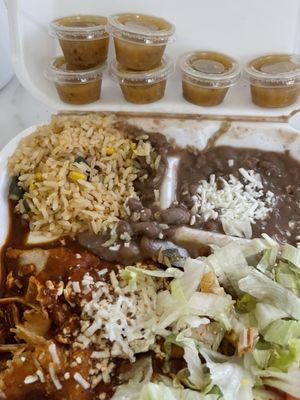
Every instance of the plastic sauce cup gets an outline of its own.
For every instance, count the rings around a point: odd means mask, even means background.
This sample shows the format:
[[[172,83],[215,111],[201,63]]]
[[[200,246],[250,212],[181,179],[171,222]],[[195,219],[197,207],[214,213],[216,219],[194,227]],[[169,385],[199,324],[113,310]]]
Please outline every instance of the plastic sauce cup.
[[[64,57],[55,57],[45,71],[45,77],[55,84],[59,97],[63,102],[71,104],[85,104],[95,102],[100,98],[102,79],[102,73],[105,67],[105,63],[97,67],[80,71],[70,69]]]
[[[50,23],[50,28],[49,33],[53,36],[59,39],[60,44],[67,63],[73,69],[84,69],[93,67],[104,62],[107,58],[109,39],[109,35],[106,29],[107,21],[107,17],[88,15],[76,15],[57,19]]]
[[[214,106],[220,104],[224,99],[229,88],[237,83],[240,78],[240,68],[238,62],[232,58],[224,54],[208,51],[195,51],[183,55],[180,60],[180,66],[182,73],[182,84],[183,96],[187,101],[200,106]]]
[[[244,71],[244,78],[250,83],[250,87],[252,98],[252,102],[258,106],[271,108],[288,106],[296,102],[300,92],[300,56],[295,54],[272,54],[270,55],[266,55],[256,58],[249,62]]]
[[[115,60],[110,65],[110,74],[112,78],[119,83],[125,100],[132,103],[141,104],[151,103],[160,100],[164,95],[168,76],[174,72],[174,65],[169,57],[165,56],[162,60],[160,66],[148,71],[132,71],[123,66]]]
[[[175,31],[174,25],[164,19],[148,15],[128,13],[118,14],[109,16],[108,21],[108,28],[114,38],[116,57],[117,61],[125,67],[129,69],[141,71],[149,70],[159,66],[166,47]]]

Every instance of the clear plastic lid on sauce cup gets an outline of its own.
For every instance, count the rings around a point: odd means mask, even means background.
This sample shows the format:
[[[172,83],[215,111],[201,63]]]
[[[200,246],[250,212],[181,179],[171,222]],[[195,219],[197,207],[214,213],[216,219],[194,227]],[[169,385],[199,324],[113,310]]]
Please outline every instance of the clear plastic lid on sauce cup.
[[[123,94],[126,100],[138,104],[150,103],[158,100],[164,96],[167,78],[174,72],[174,64],[168,56],[164,56],[159,66],[151,70],[145,71],[135,71],[127,69],[116,60],[111,62],[109,71],[111,78],[119,83]]]
[[[300,92],[300,55],[294,54],[270,54],[258,57],[250,61],[244,69],[244,78],[249,82],[252,96],[252,101],[256,104],[263,107],[282,107],[290,105],[296,102]]]
[[[222,102],[228,90],[228,88],[236,84],[240,78],[240,67],[238,62],[231,57],[224,54],[210,51],[195,51],[183,55],[180,60],[180,66],[182,73],[183,96],[191,103],[204,106],[211,106],[219,104]]]
[[[107,28],[107,18],[103,16],[91,15],[74,15],[60,18],[55,20],[50,23],[49,34],[59,39],[68,40],[93,40],[109,36],[108,35]]]
[[[72,104],[85,104],[93,102],[100,98],[101,87],[103,70],[105,69],[106,63],[96,67],[84,70],[76,70],[70,69],[64,57],[55,57],[46,68],[44,72],[47,79],[53,82],[62,101]]]
[[[84,69],[93,67],[104,62],[107,58],[109,41],[109,35],[106,29],[107,22],[107,18],[105,17],[93,15],[75,15],[54,20],[50,25],[49,33],[58,39],[64,55],[68,64],[74,69]]]
[[[175,26],[171,23],[162,18],[148,15],[131,13],[122,13],[120,14],[115,14],[108,17],[108,28],[114,37],[141,44],[148,45],[166,45],[171,39],[175,31]]]
[[[108,28],[114,38],[114,42],[117,61],[127,68],[130,69],[143,71],[152,69],[160,65],[167,43],[169,43],[175,30],[174,25],[164,19],[152,16],[141,14],[135,14],[127,13],[111,15],[108,19]]]

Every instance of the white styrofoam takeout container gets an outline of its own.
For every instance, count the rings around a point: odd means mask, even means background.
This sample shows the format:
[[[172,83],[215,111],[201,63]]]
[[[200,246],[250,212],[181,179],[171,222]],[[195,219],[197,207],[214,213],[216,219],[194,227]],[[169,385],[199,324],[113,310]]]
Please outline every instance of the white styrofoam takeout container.
[[[248,120],[238,120],[227,123],[227,128],[221,136],[218,135],[220,129],[223,125],[225,120],[221,119],[190,117],[185,117],[173,115],[166,118],[159,118],[148,116],[141,116],[137,115],[119,117],[124,119],[129,123],[148,131],[161,132],[170,140],[174,140],[179,147],[193,146],[201,150],[207,145],[209,139],[216,138],[214,146],[223,145],[238,147],[258,148],[264,150],[281,152],[286,150],[290,151],[291,156],[300,161],[300,134],[284,122],[251,122]],[[29,135],[35,131],[38,126],[32,126],[22,132],[3,148],[0,155],[0,247],[4,244],[7,234],[9,225],[8,192],[10,178],[7,172],[7,163],[9,156],[13,154],[21,139]]]
[[[98,14],[106,16],[118,12],[136,12],[162,16],[176,25],[176,39],[174,43],[167,46],[167,53],[176,61],[182,53],[197,49],[215,50],[227,53],[238,59],[243,65],[256,55],[273,52],[300,53],[300,0],[188,0],[149,0],[145,1],[131,0],[84,0],[5,0],[8,11],[13,61],[16,74],[23,85],[37,98],[55,110],[116,111],[166,112],[196,114],[254,116],[288,115],[300,109],[300,98],[298,103],[282,109],[268,109],[260,108],[252,104],[248,84],[242,81],[230,90],[223,103],[215,107],[201,107],[193,105],[183,99],[181,91],[181,79],[179,71],[169,79],[165,97],[157,103],[142,105],[129,104],[123,99],[119,86],[105,74],[103,83],[101,100],[92,104],[76,106],[66,104],[60,101],[53,84],[45,79],[43,71],[52,56],[62,53],[56,40],[49,36],[48,31],[49,22],[58,17],[82,13]],[[111,39],[109,58],[114,58],[114,51]]]

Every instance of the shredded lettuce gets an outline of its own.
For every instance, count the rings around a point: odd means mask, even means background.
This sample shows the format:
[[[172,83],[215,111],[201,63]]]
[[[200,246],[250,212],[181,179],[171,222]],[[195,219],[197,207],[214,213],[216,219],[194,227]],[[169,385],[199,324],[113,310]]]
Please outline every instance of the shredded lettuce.
[[[276,307],[288,313],[288,315],[298,320],[300,319],[300,299],[296,296],[290,291],[258,271],[252,270],[246,277],[242,278],[239,282],[239,288],[244,292],[249,294],[259,300],[268,304],[274,305]]]
[[[295,267],[300,268],[300,250],[294,247],[289,244],[285,244],[283,247],[281,255],[281,258],[289,262],[295,266]]]
[[[272,305],[263,303],[257,303],[256,306],[254,313],[256,318],[257,324],[257,326],[259,330],[263,330],[265,328],[274,321],[278,320],[279,319],[288,317],[288,314],[284,311]]]
[[[255,348],[252,353],[255,361],[258,367],[262,369],[266,369],[269,365],[269,362],[272,354],[272,350],[270,348],[266,349]]]
[[[181,344],[177,342],[176,337],[178,335],[174,334],[170,334],[165,340],[163,345],[163,349],[168,359],[170,357],[172,349],[172,345],[175,344],[179,346],[181,346]]]
[[[262,387],[263,388],[254,388],[253,391],[254,399],[257,400],[283,400],[282,395],[266,389]]]
[[[209,257],[195,260],[188,258],[182,266],[183,270],[175,268],[149,270],[136,267],[128,267],[122,272],[122,276],[133,289],[143,273],[153,277],[155,282],[168,277],[168,285],[158,285],[159,289],[156,298],[156,318],[152,330],[164,340],[163,350],[166,355],[167,363],[172,363],[172,345],[181,346],[186,366],[171,377],[152,375],[152,367],[139,365],[134,368],[134,377],[123,379],[126,383],[118,387],[112,400],[279,400],[280,396],[265,389],[269,386],[298,397],[300,392],[300,251],[286,244],[280,253],[280,246],[266,234],[263,238],[249,241],[233,242],[222,248],[218,248]],[[235,352],[233,356],[224,356],[222,352],[227,342],[234,347]],[[250,339],[249,332],[256,332]],[[244,351],[239,351],[242,343]]]
[[[300,268],[298,274],[295,270],[295,266],[294,268],[291,264],[281,261],[280,261],[276,267],[275,272],[275,276],[276,282],[280,284],[286,288],[292,291],[295,295],[299,297],[300,295],[300,274],[299,276]]]
[[[194,259],[188,258],[184,265],[184,272],[183,276],[179,280],[180,285],[183,293],[186,299],[188,301],[195,292],[196,292],[199,287],[201,280],[203,276],[207,271],[207,266],[203,261]]]
[[[187,299],[184,291],[182,287],[181,283],[179,279],[174,279],[171,283],[170,285],[171,291],[172,296],[179,302],[184,305],[187,303]]]
[[[206,383],[204,377],[204,372],[203,367],[195,341],[192,339],[183,339],[182,342],[184,350],[184,358],[187,364],[188,369],[189,373],[189,379],[192,384],[199,389],[204,389]]]
[[[233,242],[228,245],[218,250],[213,254],[208,257],[206,262],[211,266],[215,273],[218,279],[220,284],[225,287],[228,292],[233,294],[242,295],[242,293],[238,285],[239,280],[247,275],[251,269],[248,265],[247,261],[240,246],[237,243]]]
[[[217,400],[221,399],[220,395],[216,394],[201,394],[200,392],[188,389],[170,387],[162,383],[154,383],[150,382],[142,386],[142,387],[137,393],[136,387],[132,384],[123,385],[119,386],[116,392],[112,398],[112,400]]]
[[[256,308],[257,301],[256,300],[254,297],[248,294],[244,294],[241,298],[237,300],[235,307],[238,312],[242,314],[251,312],[252,311]]]
[[[244,219],[238,220],[221,218],[222,227],[226,235],[228,235],[250,239],[252,236],[252,229],[251,224],[249,219]]]
[[[290,320],[284,320],[280,319],[272,322],[271,324],[267,326],[263,332],[264,339],[269,342],[270,342],[284,346],[288,345],[292,339],[296,339],[300,338],[300,321]]]
[[[287,373],[279,371],[275,369],[273,370],[271,369],[256,371],[257,375],[259,375],[265,385],[278,389],[292,396],[299,397],[300,389],[300,368],[296,368],[291,370]]]
[[[300,341],[296,339],[292,339],[287,347],[283,347],[275,346],[272,350],[271,356],[269,362],[269,367],[276,368],[284,372],[288,372],[291,367],[299,367],[300,353]]]
[[[235,400],[239,399],[248,400],[253,400],[253,394],[252,389],[254,385],[254,378],[244,367],[238,360],[233,360],[227,361],[225,357],[220,357],[219,353],[209,352],[208,350],[200,348],[200,353],[204,358],[209,369],[212,383],[220,388],[224,400]]]

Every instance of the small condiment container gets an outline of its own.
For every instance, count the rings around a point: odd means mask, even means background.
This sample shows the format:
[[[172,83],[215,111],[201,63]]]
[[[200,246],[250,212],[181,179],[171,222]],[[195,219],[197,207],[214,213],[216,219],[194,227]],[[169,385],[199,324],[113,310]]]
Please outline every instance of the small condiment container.
[[[174,64],[170,58],[166,56],[164,56],[159,66],[153,69],[146,71],[134,71],[127,68],[122,65],[115,59],[110,65],[110,74],[112,78],[119,83],[124,97],[129,102],[139,104],[151,103],[159,100],[164,96],[167,79],[174,71]]]
[[[106,29],[107,21],[107,17],[92,15],[75,15],[54,20],[50,24],[50,28],[49,33],[58,39],[67,63],[73,69],[87,69],[98,65],[106,61],[107,57],[109,41],[109,35]]]
[[[105,63],[99,66],[90,69],[82,70],[71,70],[64,57],[57,57],[52,60],[47,68],[46,67],[45,74],[46,78],[53,82],[55,84],[59,97],[63,102],[71,104],[88,104],[97,101],[100,97],[103,71],[105,67]]]
[[[129,13],[111,15],[108,18],[108,28],[114,39],[116,57],[117,61],[125,67],[129,69],[141,71],[149,70],[159,66],[166,46],[170,41],[175,31],[174,25],[164,19],[148,15]]]
[[[195,51],[183,55],[180,60],[180,66],[182,73],[182,84],[183,96],[187,101],[200,106],[214,106],[220,104],[224,99],[229,88],[237,83],[240,78],[240,67],[238,62],[232,58],[224,54],[208,51]]]
[[[271,108],[288,106],[296,102],[300,92],[300,55],[292,54],[271,54],[258,57],[249,62],[244,71],[244,77],[249,82],[253,103],[259,106]]]

